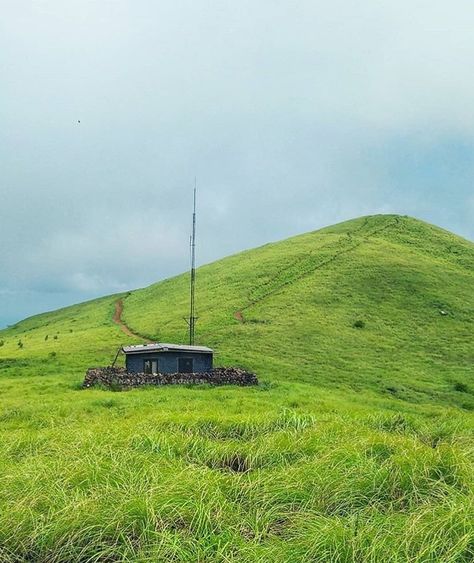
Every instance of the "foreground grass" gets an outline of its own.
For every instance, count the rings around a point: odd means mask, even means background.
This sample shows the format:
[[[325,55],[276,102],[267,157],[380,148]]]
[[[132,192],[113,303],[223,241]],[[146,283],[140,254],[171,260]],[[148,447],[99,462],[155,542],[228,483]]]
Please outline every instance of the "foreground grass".
[[[31,377],[21,397],[13,381],[6,378],[3,392],[0,506],[0,561],[341,561],[471,561],[474,556],[472,418],[458,411],[426,407],[417,414],[396,412],[389,399],[377,409],[343,400],[305,385],[264,385],[257,388],[154,388],[119,393],[97,390],[79,390],[55,377]]]

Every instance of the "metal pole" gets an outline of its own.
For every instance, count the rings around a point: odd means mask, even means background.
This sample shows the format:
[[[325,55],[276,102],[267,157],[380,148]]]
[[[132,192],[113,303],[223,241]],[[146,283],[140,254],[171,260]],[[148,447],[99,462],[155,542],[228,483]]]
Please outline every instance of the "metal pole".
[[[190,307],[189,330],[189,344],[194,346],[195,332],[195,281],[196,277],[195,268],[195,247],[196,225],[196,177],[195,179],[193,197],[193,221],[192,225],[191,248],[191,268],[190,291]]]
[[[111,367],[114,367],[119,355],[122,350],[122,344],[118,349],[116,355],[114,359]]]

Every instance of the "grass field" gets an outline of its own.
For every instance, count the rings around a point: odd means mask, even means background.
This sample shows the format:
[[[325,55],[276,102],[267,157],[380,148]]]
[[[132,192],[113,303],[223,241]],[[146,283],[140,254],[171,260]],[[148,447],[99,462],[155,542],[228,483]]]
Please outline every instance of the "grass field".
[[[145,288],[32,317],[0,332],[0,562],[184,561],[465,562],[474,561],[474,244],[409,217],[372,215],[233,256],[198,269],[198,342],[215,348],[217,365],[239,365],[256,372],[262,384],[255,388],[168,387],[138,389],[126,392],[79,388],[87,366],[110,364],[120,343],[133,343],[112,320],[116,301],[123,298],[125,323],[138,335],[164,341],[186,341],[187,274]]]

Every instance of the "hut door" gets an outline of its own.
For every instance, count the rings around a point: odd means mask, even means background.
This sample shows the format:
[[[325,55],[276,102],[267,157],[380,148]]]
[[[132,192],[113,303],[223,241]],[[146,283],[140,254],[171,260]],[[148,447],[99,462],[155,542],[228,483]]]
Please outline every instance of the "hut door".
[[[144,373],[147,374],[154,374],[158,373],[158,360],[144,360]]]
[[[178,358],[178,372],[181,373],[193,373],[193,358]]]

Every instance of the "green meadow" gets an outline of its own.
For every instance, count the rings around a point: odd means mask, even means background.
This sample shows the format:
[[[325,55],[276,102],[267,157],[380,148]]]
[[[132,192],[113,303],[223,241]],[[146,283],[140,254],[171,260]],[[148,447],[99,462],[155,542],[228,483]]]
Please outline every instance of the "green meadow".
[[[474,244],[436,227],[408,217],[383,215],[365,217],[247,251],[197,269],[197,343],[215,348],[215,365],[236,365],[258,373],[259,387],[158,387],[120,391],[80,388],[87,367],[111,364],[119,345],[150,340],[186,342],[189,276],[185,274],[145,288],[103,298],[26,319],[0,333],[0,562],[68,563],[73,562],[472,562],[474,556]],[[113,320],[117,299],[123,299],[123,320],[137,338],[128,337]]]

